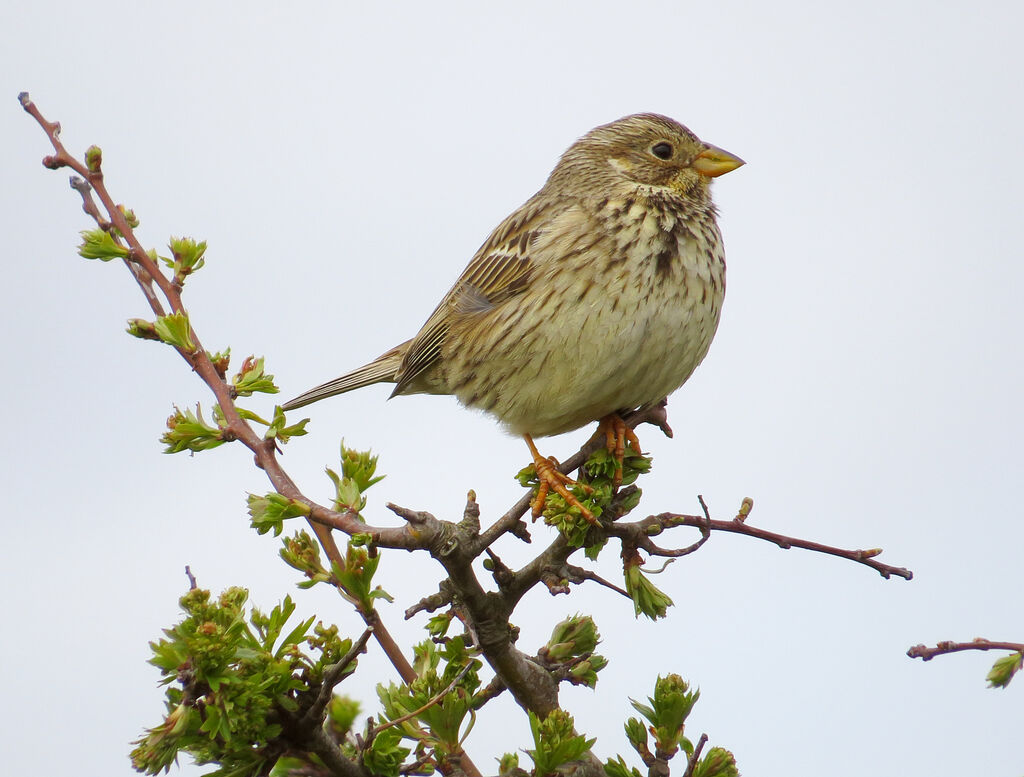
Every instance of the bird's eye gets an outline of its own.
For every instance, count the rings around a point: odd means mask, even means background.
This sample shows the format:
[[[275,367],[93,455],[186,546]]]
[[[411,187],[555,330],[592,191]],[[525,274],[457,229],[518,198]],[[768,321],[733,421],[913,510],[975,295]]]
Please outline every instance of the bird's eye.
[[[658,158],[664,160],[670,159],[673,153],[673,148],[669,143],[661,142],[656,144],[651,148],[651,152]]]

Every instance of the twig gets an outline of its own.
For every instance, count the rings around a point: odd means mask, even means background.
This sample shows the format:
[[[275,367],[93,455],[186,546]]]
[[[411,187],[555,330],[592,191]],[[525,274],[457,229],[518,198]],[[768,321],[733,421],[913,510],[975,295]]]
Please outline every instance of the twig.
[[[276,459],[276,441],[264,439],[239,413],[234,403],[233,389],[221,376],[191,326],[189,334],[196,347],[192,352],[176,347],[177,352],[212,391],[223,414],[227,434],[249,449],[277,492],[310,508],[309,523],[331,562],[344,565],[344,557],[330,533],[332,527],[349,534],[362,533],[369,534],[378,547],[428,548],[438,528],[436,521],[425,526],[390,528],[375,528],[361,523],[352,511],[340,513],[319,505],[305,497]],[[18,97],[22,107],[40,124],[56,153],[43,159],[43,164],[51,170],[69,166],[82,180],[72,180],[72,186],[82,195],[84,210],[119,243],[123,240],[129,248],[129,267],[139,282],[155,316],[165,316],[165,309],[148,282],[154,282],[173,312],[184,312],[180,285],[167,278],[138,240],[123,211],[114,201],[106,189],[99,159],[94,159],[89,167],[69,154],[60,140],[60,125],[45,118],[26,92]],[[415,679],[415,672],[375,612],[360,613],[366,624],[372,627],[374,636],[405,682]],[[109,221],[102,218],[99,208],[88,193],[86,183],[96,195],[109,217]],[[476,772],[466,759],[467,771]]]
[[[634,543],[640,548],[653,555],[674,557],[692,551],[689,547],[681,550],[665,550],[653,544],[649,537],[676,526],[690,526],[705,532],[719,531],[739,534],[773,543],[782,549],[799,548],[847,559],[874,569],[887,579],[894,575],[910,581],[914,574],[908,569],[885,564],[875,559],[883,551],[879,548],[864,550],[843,549],[754,527],[738,517],[730,520],[716,520],[706,516],[663,513],[634,522],[612,524],[606,530],[609,535],[622,537]]]
[[[368,734],[366,741],[368,747],[375,737],[388,728],[401,724],[420,715],[428,709],[441,701],[448,694],[454,690],[457,685],[473,667],[472,659],[449,684],[446,688],[427,701],[423,706],[407,714],[373,727]]]
[[[708,737],[706,733],[702,733],[695,747],[693,752],[688,759],[687,763],[687,767],[683,777],[689,777],[693,774],[702,751],[708,740]]]
[[[1024,652],[1024,643],[1004,642],[992,641],[982,638],[977,638],[968,642],[941,641],[937,643],[935,647],[928,647],[922,644],[911,647],[906,654],[912,658],[920,658],[924,661],[928,661],[937,656],[958,652],[974,650],[980,651],[995,650],[1005,650],[1013,652]]]
[[[322,721],[326,709],[333,695],[333,690],[340,681],[345,670],[361,653],[365,652],[365,647],[373,632],[373,628],[367,628],[346,654],[324,672],[319,692],[316,698],[297,723],[301,727],[313,726],[319,726]]]
[[[484,688],[477,692],[471,699],[471,705],[472,709],[478,710],[491,699],[495,698],[505,691],[507,687],[499,675],[495,675]]]
[[[571,582],[578,583],[588,580],[595,582],[620,594],[628,599],[631,599],[630,594],[624,589],[603,578],[591,571],[575,566],[566,564],[565,568],[570,574],[569,578]]]
[[[197,587],[197,581],[191,570],[189,565],[185,565],[185,573],[189,581],[189,589],[194,591]]]

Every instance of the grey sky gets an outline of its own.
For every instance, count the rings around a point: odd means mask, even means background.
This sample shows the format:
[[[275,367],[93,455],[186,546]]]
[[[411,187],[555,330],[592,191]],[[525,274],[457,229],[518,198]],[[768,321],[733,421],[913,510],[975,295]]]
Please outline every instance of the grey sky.
[[[8,773],[128,775],[128,742],[158,720],[162,703],[146,645],[174,620],[188,562],[204,587],[248,586],[254,603],[268,608],[284,593],[354,636],[360,624],[335,595],[294,591],[295,575],[276,559],[277,543],[248,530],[243,496],[269,487],[243,450],[227,447],[193,458],[162,455],[157,440],[172,406],[210,400],[171,350],[123,335],[124,319],[148,313],[124,267],[87,262],[74,255],[78,230],[90,227],[62,173],[41,168],[46,138],[15,101],[27,89],[75,152],[99,143],[111,192],[139,213],[143,242],[162,249],[171,233],[209,240],[208,264],[189,285],[186,298],[206,346],[263,355],[287,397],[354,367],[413,334],[489,231],[540,186],[562,150],[591,127],[639,110],[666,113],[749,163],[714,183],[730,268],[724,318],[708,359],[669,405],[675,440],[641,429],[654,461],[641,510],[695,512],[700,492],[718,518],[732,516],[744,495],[754,497],[753,524],[844,547],[885,547],[883,560],[915,570],[915,581],[888,580],[852,563],[723,535],[655,580],[678,603],[665,623],[634,621],[629,603],[599,589],[565,598],[534,593],[517,614],[524,646],[542,644],[554,622],[575,611],[594,612],[610,662],[595,691],[565,690],[563,700],[604,756],[628,750],[620,724],[657,675],[676,670],[703,689],[692,725],[735,753],[745,775],[1020,774],[1024,754],[1018,734],[1024,679],[999,693],[983,686],[995,654],[960,654],[924,664],[904,657],[909,645],[943,639],[1024,639],[1019,605],[1023,257],[1018,242],[1024,171],[1019,4],[1010,2],[718,3],[311,4],[25,4],[0,30],[1,205],[7,270],[3,293],[6,514],[0,553],[7,627],[0,645],[0,744]],[[386,500],[453,518],[473,487],[488,518],[502,513],[522,492],[511,476],[529,461],[525,445],[449,398],[413,397],[387,402],[380,386],[308,407],[311,434],[288,445],[284,465],[310,495],[326,500],[339,439],[378,451],[387,479],[371,492],[370,520],[387,521]],[[384,560],[382,584],[398,598],[383,614],[404,642],[422,639],[421,619],[404,624],[400,614],[440,572],[431,562],[404,555]],[[525,720],[482,715],[469,752],[487,772],[501,752],[530,746]],[[374,702],[373,683],[394,677],[376,653],[342,690]],[[564,457],[589,431],[543,441],[544,452]],[[523,561],[531,548],[502,547],[507,562]],[[612,551],[597,566],[611,578],[619,564]]]

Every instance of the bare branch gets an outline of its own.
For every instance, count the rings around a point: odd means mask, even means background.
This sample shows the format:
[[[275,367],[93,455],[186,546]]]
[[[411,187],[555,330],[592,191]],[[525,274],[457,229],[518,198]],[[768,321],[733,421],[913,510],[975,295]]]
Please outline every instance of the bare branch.
[[[983,638],[977,638],[968,642],[944,641],[937,643],[935,647],[928,647],[922,644],[911,647],[906,654],[912,658],[920,658],[924,661],[928,661],[937,656],[958,652],[967,651],[1007,650],[1013,652],[1024,652],[1024,643],[990,641]]]
[[[715,520],[705,515],[701,516],[667,513],[651,516],[635,522],[616,523],[606,529],[609,535],[621,537],[653,555],[666,556],[679,556],[696,549],[705,541],[680,550],[666,550],[654,545],[650,538],[667,529],[679,526],[691,526],[705,532],[719,531],[739,534],[773,543],[782,549],[799,548],[847,559],[874,569],[887,579],[894,575],[911,581],[913,574],[909,569],[881,563],[875,559],[883,551],[879,548],[864,550],[844,549],[757,528],[746,523],[746,512],[742,511],[737,517],[730,520]]]

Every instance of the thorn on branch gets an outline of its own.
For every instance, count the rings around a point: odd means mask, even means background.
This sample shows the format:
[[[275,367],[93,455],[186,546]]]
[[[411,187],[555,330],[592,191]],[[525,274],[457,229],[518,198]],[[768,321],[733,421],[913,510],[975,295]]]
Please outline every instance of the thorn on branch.
[[[648,423],[660,429],[666,437],[673,438],[674,434],[668,423],[667,410],[667,398],[662,398],[661,400],[646,407],[637,410],[630,414],[624,419],[628,425],[634,428],[642,423]]]
[[[470,490],[467,494],[467,499],[462,521],[460,523],[460,527],[470,530],[475,537],[479,534],[480,526],[480,507],[476,500],[476,494],[474,490]]]
[[[698,494],[697,497],[705,517],[709,523],[711,520],[709,509],[702,495]]]
[[[529,544],[533,541],[529,531],[529,527],[527,523],[521,520],[518,520],[509,527],[508,532],[525,543]]]
[[[421,511],[414,511],[389,502],[384,506],[409,523],[418,526],[422,526],[437,519],[429,512]]]
[[[484,562],[485,568],[492,573],[492,576],[499,587],[506,587],[514,578],[514,572],[506,565],[501,560],[490,548],[484,548],[490,562]]]

